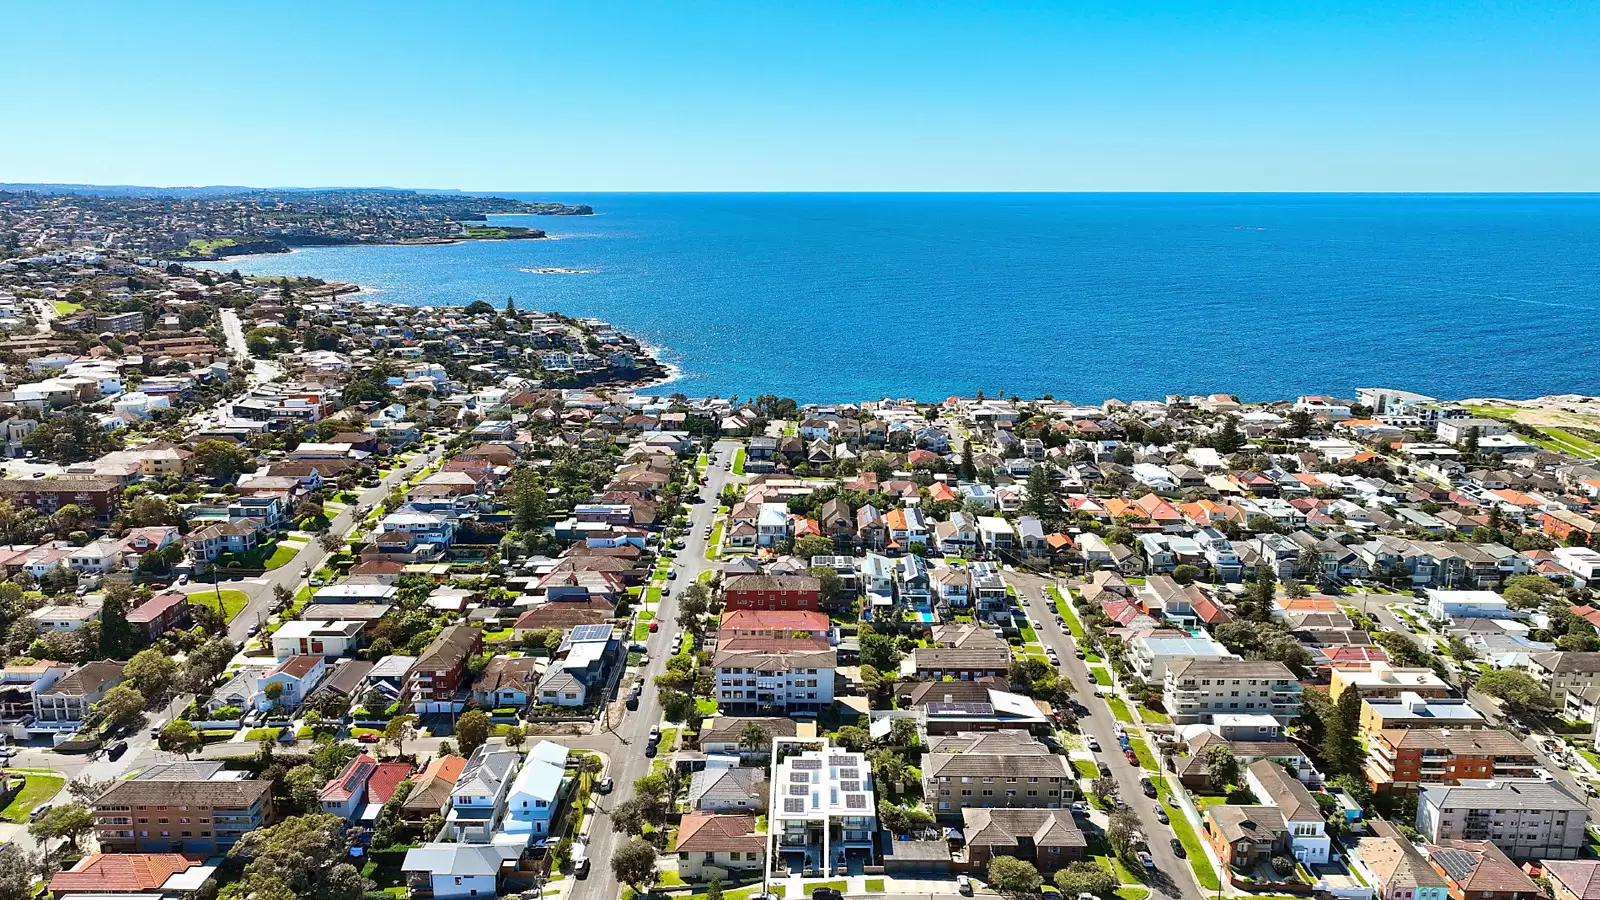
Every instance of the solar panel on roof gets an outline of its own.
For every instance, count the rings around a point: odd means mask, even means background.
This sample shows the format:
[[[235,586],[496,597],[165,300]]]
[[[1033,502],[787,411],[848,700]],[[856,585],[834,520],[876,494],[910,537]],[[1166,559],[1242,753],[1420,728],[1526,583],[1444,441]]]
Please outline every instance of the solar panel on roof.
[[[805,799],[784,798],[784,811],[788,813],[803,813],[805,810]]]
[[[864,794],[856,793],[846,795],[846,807],[852,809],[864,809],[867,805],[867,799]]]
[[[355,766],[345,780],[342,787],[347,792],[353,792],[366,782],[375,768],[375,764],[370,762],[361,762]]]
[[[829,765],[832,767],[852,766],[855,762],[853,757],[845,755],[836,755],[829,758]]]
[[[1476,863],[1474,855],[1463,851],[1448,849],[1436,849],[1429,854],[1430,859],[1437,861],[1450,877],[1458,881],[1464,881],[1471,873]]]
[[[993,714],[993,705],[985,702],[940,702],[927,703],[926,708],[929,715],[965,715],[984,716]]]
[[[572,630],[570,635],[572,642],[591,641],[599,641],[609,639],[612,633],[612,626],[599,624],[577,625]]]
[[[860,769],[853,767],[841,769],[839,775],[840,779],[860,779]]]
[[[820,770],[821,766],[821,761],[813,758],[801,758],[791,761],[792,768],[799,770]]]
[[[790,779],[792,783],[802,783],[809,784],[811,779],[809,775],[803,772],[790,772]]]
[[[857,780],[849,780],[841,782],[841,788],[848,792],[857,792],[861,790],[861,782]]]

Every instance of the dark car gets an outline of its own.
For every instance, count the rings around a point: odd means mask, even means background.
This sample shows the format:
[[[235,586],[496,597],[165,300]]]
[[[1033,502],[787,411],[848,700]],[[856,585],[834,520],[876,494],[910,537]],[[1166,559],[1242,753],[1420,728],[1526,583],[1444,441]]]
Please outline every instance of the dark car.
[[[653,758],[657,755],[658,749],[658,745],[654,743],[648,743],[646,746],[644,755],[648,758]]]
[[[813,890],[811,896],[812,900],[843,900],[843,893],[835,888],[820,887]]]
[[[575,877],[582,879],[587,878],[590,872],[591,861],[586,857],[577,862],[574,866],[574,871]]]
[[[1171,850],[1179,859],[1186,858],[1186,851],[1180,840],[1176,838],[1171,838],[1170,843]]]
[[[1111,773],[1110,767],[1104,762],[1100,762],[1099,765],[1100,774],[1103,776],[1109,776]]]
[[[113,761],[119,758],[128,750],[128,743],[124,740],[119,740],[110,746],[107,752],[107,756]]]

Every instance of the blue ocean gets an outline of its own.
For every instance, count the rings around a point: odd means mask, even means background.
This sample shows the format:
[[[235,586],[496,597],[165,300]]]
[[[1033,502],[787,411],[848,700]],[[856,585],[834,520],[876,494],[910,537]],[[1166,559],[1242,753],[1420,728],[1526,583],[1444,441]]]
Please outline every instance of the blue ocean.
[[[231,260],[215,267],[259,274],[299,274],[359,283],[400,304],[461,304],[480,300],[608,320],[653,346],[682,373],[661,391],[744,397],[770,392],[812,402],[999,392],[1091,402],[1204,392],[1234,393],[1249,401],[1320,392],[1350,396],[1358,385],[1389,385],[1447,398],[1600,392],[1600,195],[815,194],[511,194],[529,199],[591,204],[594,217],[496,217],[496,223],[544,228],[554,239],[422,247],[335,247]]]

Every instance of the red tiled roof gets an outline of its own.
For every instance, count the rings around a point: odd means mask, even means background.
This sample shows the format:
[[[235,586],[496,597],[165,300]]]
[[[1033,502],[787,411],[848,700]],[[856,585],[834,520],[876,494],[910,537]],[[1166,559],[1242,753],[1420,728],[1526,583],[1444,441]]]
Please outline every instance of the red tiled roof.
[[[168,592],[154,596],[128,613],[126,618],[130,623],[139,624],[147,624],[157,619],[178,604],[186,602],[188,597],[180,592]]]
[[[826,631],[829,626],[829,619],[824,613],[796,610],[792,611],[734,610],[723,613],[720,625],[721,629],[751,631]]]
[[[134,893],[159,889],[171,876],[203,863],[203,859],[179,854],[157,854],[129,853],[107,854],[96,853],[82,859],[70,870],[56,873],[51,879],[50,890],[57,895],[65,893]]]

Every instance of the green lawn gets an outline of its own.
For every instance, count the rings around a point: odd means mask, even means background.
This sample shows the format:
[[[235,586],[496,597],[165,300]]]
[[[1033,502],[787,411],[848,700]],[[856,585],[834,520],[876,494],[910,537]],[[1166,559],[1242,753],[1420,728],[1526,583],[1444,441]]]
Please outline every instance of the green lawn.
[[[1550,436],[1554,443],[1561,445],[1562,451],[1584,456],[1600,457],[1600,444],[1581,436],[1560,428],[1550,427],[1543,427],[1539,429]]]
[[[1057,611],[1066,622],[1070,632],[1076,641],[1081,645],[1085,637],[1083,629],[1075,611],[1068,600],[1061,594],[1055,586],[1047,586],[1047,591],[1053,602]]]
[[[1073,764],[1080,776],[1088,778],[1094,778],[1099,776],[1098,766],[1092,761],[1080,759],[1074,759]]]
[[[633,630],[632,639],[635,641],[647,641],[649,636],[648,623],[640,621],[636,623]]]
[[[484,632],[482,639],[487,643],[491,643],[502,642],[511,640],[514,635],[514,628],[507,627],[499,630]]]
[[[1156,777],[1151,779],[1157,788],[1159,798],[1169,817],[1171,827],[1186,850],[1187,860],[1203,890],[1208,891],[1220,891],[1220,883],[1216,873],[1204,851],[1199,838],[1183,811],[1172,802],[1171,791],[1163,777]]]
[[[812,891],[818,888],[831,888],[843,892],[848,888],[847,882],[843,879],[836,880],[807,882],[803,882],[803,889],[806,895],[810,895]]]
[[[249,599],[245,592],[235,589],[224,589],[219,592],[211,590],[189,595],[190,602],[205,606],[217,611],[227,621],[233,620],[248,603]]]
[[[710,698],[699,698],[695,702],[696,713],[703,717],[708,717],[715,716],[718,711],[717,700]]]
[[[866,879],[864,883],[865,890],[868,892],[875,892],[880,893],[885,891],[885,879]]]
[[[1097,684],[1103,687],[1108,687],[1112,685],[1112,680],[1109,671],[1103,666],[1090,665],[1089,669]]]
[[[1143,769],[1157,770],[1158,766],[1153,755],[1142,738],[1132,737],[1130,741],[1130,746]]]
[[[733,461],[731,470],[733,474],[740,475],[744,475],[745,462],[746,456],[746,449],[741,446],[736,452]]]
[[[645,603],[659,604],[661,597],[661,587],[652,585],[645,591]]]
[[[25,786],[12,802],[0,814],[0,818],[15,824],[27,824],[29,815],[35,808],[54,797],[64,787],[66,780],[64,776],[29,772],[25,774]]]
[[[1112,697],[1107,699],[1107,703],[1114,716],[1118,721],[1126,723],[1133,723],[1133,718],[1126,705],[1121,698]]]
[[[723,900],[745,900],[752,895],[761,892],[761,886],[758,882],[750,887],[733,890],[723,890],[722,894]],[[786,888],[781,885],[771,885],[768,890],[773,896],[781,898],[785,896]],[[704,892],[689,895],[689,900],[706,900],[708,894]]]
[[[704,554],[707,559],[716,559],[720,554],[720,547],[724,524],[723,520],[718,520],[713,524],[713,528],[705,550]]]
[[[1139,874],[1130,869],[1117,858],[1113,856],[1096,856],[1092,859],[1104,869],[1117,877],[1120,883],[1127,884],[1141,884],[1143,880]]]
[[[80,304],[68,301],[58,300],[54,300],[52,304],[57,315],[62,316],[67,316],[82,310],[84,307]]]
[[[1038,637],[1036,632],[1032,626],[1028,624],[1022,624],[1019,629],[1020,635],[1025,644],[1038,644]]]
[[[1140,717],[1144,722],[1158,724],[1170,724],[1171,720],[1169,716],[1162,712],[1151,708],[1143,704],[1139,704],[1139,713]]]
[[[1149,896],[1150,892],[1148,888],[1136,886],[1120,887],[1115,893],[1119,900],[1143,900]]]
[[[1588,762],[1598,770],[1600,770],[1600,756],[1597,756],[1595,752],[1578,745],[1573,745],[1574,749]]]
[[[279,541],[270,557],[265,560],[264,567],[269,570],[277,569],[291,562],[298,553],[301,547],[290,545]]]
[[[272,727],[270,728],[255,728],[248,731],[246,738],[249,741],[258,742],[264,739],[277,740],[281,735],[283,728]]]

